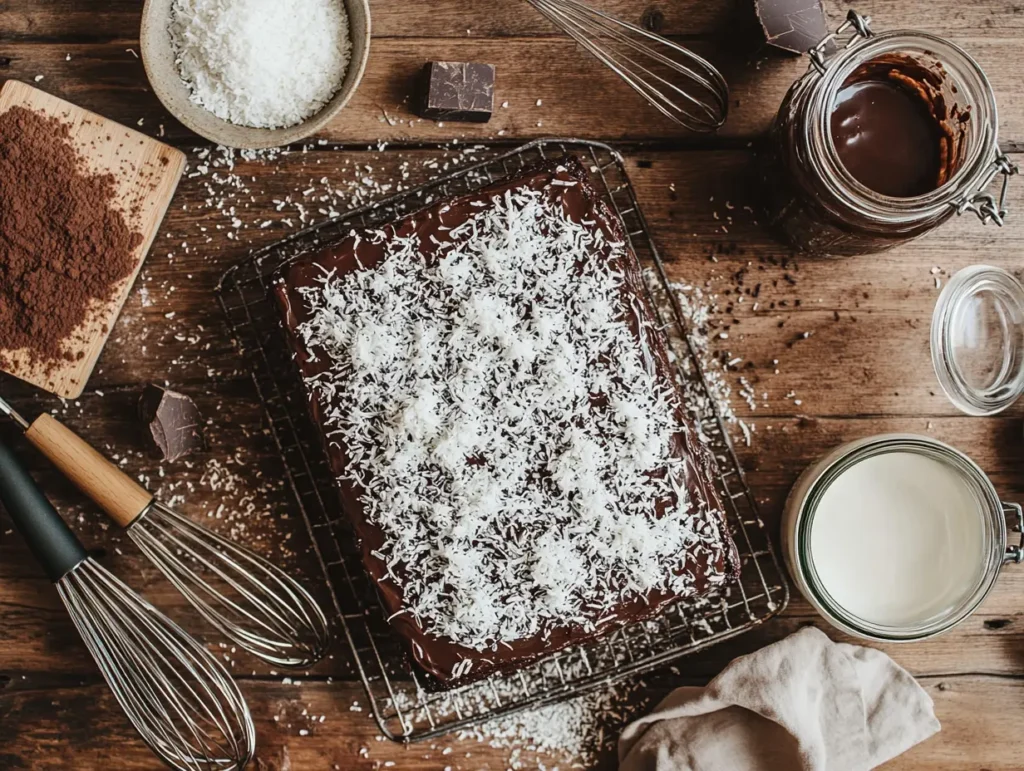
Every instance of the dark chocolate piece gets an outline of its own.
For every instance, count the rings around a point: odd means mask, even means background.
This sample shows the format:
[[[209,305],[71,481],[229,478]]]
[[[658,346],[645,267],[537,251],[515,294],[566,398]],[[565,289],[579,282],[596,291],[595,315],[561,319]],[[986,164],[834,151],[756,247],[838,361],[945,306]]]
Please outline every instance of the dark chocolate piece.
[[[768,44],[789,52],[803,54],[816,45],[828,34],[827,20],[820,0],[755,0],[755,10]]]
[[[194,403],[188,396],[150,383],[144,390],[139,402],[139,416],[147,425],[148,430],[163,460],[174,461],[204,447],[204,441],[201,428],[202,420],[200,412]]]
[[[886,196],[909,197],[921,195],[936,189],[942,181],[945,134],[924,90],[911,78],[895,68],[868,73],[866,79],[855,79],[844,84],[837,96],[830,118],[830,130],[837,153],[846,170],[865,187]]]
[[[301,376],[313,379],[330,368],[327,356],[312,357],[296,329],[310,316],[300,289],[316,286],[325,268],[339,274],[374,268],[386,257],[384,238],[419,234],[427,260],[437,258],[433,245],[449,240],[451,231],[504,191],[527,187],[544,191],[562,205],[570,217],[604,233],[607,243],[625,240],[622,224],[600,199],[579,159],[571,157],[545,163],[458,199],[442,201],[374,232],[379,236],[371,239],[365,231],[354,231],[348,238],[290,263],[274,281],[274,292]],[[378,555],[385,539],[383,530],[368,519],[360,498],[362,491],[346,473],[349,461],[344,447],[329,439],[323,404],[310,392],[309,406],[337,480],[341,508],[351,521],[359,542],[364,565],[375,583],[392,627],[407,640],[414,659],[445,685],[468,682],[494,672],[515,669],[570,645],[585,643],[629,623],[649,618],[683,597],[659,590],[621,603],[607,622],[594,632],[572,624],[557,625],[536,636],[498,645],[494,650],[478,651],[427,633],[416,619],[402,613],[403,593]],[[672,451],[685,462],[686,495],[694,502],[701,527],[711,528],[722,535],[714,554],[688,554],[685,567],[696,579],[690,597],[699,596],[738,576],[739,559],[720,512],[722,508],[713,481],[714,461],[685,414],[680,413],[681,427]],[[634,300],[653,330],[653,310],[647,305],[639,261],[629,249],[621,266],[628,280],[622,306],[630,308]],[[680,389],[663,337],[657,334],[649,340],[659,381],[669,388]],[[594,259],[607,259],[608,253],[596,254]]]
[[[420,115],[427,119],[473,122],[487,122],[492,116],[495,78],[495,69],[493,65],[478,63],[446,62],[430,62],[423,67],[420,103]]]

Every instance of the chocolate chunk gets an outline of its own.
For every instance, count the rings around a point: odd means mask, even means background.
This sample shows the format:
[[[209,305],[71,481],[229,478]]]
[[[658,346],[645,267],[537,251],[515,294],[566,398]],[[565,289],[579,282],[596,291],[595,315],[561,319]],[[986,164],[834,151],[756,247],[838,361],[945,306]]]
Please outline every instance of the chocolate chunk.
[[[828,33],[827,20],[820,0],[754,0],[756,12],[768,44],[783,50],[795,53],[805,53],[820,42]]]
[[[145,422],[162,459],[168,461],[175,461],[205,446],[201,428],[202,420],[199,410],[190,398],[182,394],[156,385],[151,384],[146,386],[139,401],[139,413],[141,420]]]
[[[478,63],[444,62],[429,62],[423,68],[419,112],[422,117],[429,119],[474,122],[487,122],[492,115],[495,78],[495,69],[493,65]]]

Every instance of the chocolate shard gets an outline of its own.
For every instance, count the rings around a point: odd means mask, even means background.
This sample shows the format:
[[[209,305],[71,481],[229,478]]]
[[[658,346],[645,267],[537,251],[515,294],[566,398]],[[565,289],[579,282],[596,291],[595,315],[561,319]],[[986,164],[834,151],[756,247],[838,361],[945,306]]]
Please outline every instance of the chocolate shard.
[[[768,44],[785,51],[802,54],[818,44],[828,33],[828,23],[820,0],[754,0],[756,13]]]
[[[473,122],[487,122],[492,116],[495,79],[495,67],[489,64],[453,62],[428,62],[423,69],[419,103],[419,114],[427,119]]]
[[[205,444],[202,432],[202,417],[194,402],[186,395],[150,383],[145,388],[139,400],[139,416],[147,426],[149,432],[162,459],[172,462],[203,448]]]

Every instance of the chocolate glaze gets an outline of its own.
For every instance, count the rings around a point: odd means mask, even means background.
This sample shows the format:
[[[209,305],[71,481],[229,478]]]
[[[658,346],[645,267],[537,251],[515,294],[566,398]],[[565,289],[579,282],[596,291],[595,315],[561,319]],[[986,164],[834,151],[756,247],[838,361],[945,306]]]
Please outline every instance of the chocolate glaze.
[[[414,659],[444,685],[456,684],[452,672],[462,660],[471,659],[474,665],[457,681],[460,685],[496,671],[516,668],[570,645],[592,640],[630,622],[646,619],[682,597],[664,592],[654,592],[623,603],[603,619],[596,633],[572,624],[551,628],[543,634],[497,646],[494,650],[478,651],[428,633],[408,615],[394,616],[389,623],[408,641]],[[594,192],[583,166],[573,157],[545,164],[467,196],[434,205],[381,229],[389,236],[419,235],[428,262],[438,250],[433,241],[449,241],[448,232],[481,210],[472,203],[488,202],[508,189],[527,187],[544,191],[562,205],[573,220],[601,229],[609,241],[624,241],[622,226]],[[675,436],[673,455],[685,459],[684,486],[707,526],[721,537],[716,547],[698,549],[687,555],[685,570],[694,576],[693,590],[688,596],[697,596],[738,575],[740,561],[721,515],[722,508],[713,484],[713,459],[680,409],[682,430]],[[298,289],[311,286],[325,268],[340,274],[373,268],[385,258],[385,245],[368,241],[366,231],[359,231],[358,246],[354,235],[311,255],[301,256],[284,268],[273,288],[300,373],[305,379],[328,369],[327,356],[312,362],[296,330],[310,315]],[[367,520],[360,499],[362,490],[346,479],[337,480],[341,509],[349,516],[359,540],[364,564],[374,581],[389,618],[404,607],[401,588],[387,576],[384,563],[371,552],[381,548],[386,537],[382,530]],[[635,334],[645,345],[662,380],[680,393],[663,336],[655,330],[653,313],[646,300],[638,260],[630,250],[623,266],[628,283],[623,295],[623,310]],[[309,405],[314,421],[320,430],[333,472],[339,477],[348,465],[345,448],[327,440],[319,399],[310,393]],[[573,186],[553,186],[552,180],[580,183]],[[594,258],[608,258],[607,252]]]
[[[890,55],[872,60],[859,67],[845,82],[837,95],[830,118],[831,135],[838,155],[846,170],[862,184],[877,193],[893,197],[910,197],[922,195],[938,188],[951,177],[959,161],[958,149],[962,132],[957,130],[958,116],[948,114],[941,88],[941,75],[906,56]]]

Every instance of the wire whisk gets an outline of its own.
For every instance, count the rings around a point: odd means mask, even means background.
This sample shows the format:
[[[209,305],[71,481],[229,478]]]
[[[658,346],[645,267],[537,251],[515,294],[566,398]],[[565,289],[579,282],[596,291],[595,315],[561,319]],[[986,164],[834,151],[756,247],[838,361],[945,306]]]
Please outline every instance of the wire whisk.
[[[728,109],[728,85],[719,71],[705,59],[686,48],[657,34],[576,0],[525,0],[571,36],[580,45],[611,69],[664,115],[687,128],[697,132],[708,132],[719,128],[726,120]]]
[[[20,533],[54,584],[76,627],[116,699],[144,741],[160,759],[178,771],[241,771],[254,755],[255,732],[250,712],[236,684],[220,662],[181,628],[92,559],[8,447],[0,441],[0,498]]]
[[[159,566],[164,574],[210,624],[231,640],[266,661],[285,666],[306,666],[320,658],[328,644],[327,622],[320,608],[307,592],[279,568],[249,551],[193,522],[158,501],[154,501],[147,510],[130,525],[127,532],[143,553]]]
[[[282,666],[309,667],[323,656],[331,642],[328,621],[316,601],[297,581],[264,558],[173,511],[47,412],[30,423],[1,398],[0,409],[23,429],[27,438],[116,522],[122,526],[142,551],[209,623],[237,645],[269,663]]]
[[[78,630],[115,697],[142,738],[161,759],[176,770],[191,771],[243,769],[252,757],[255,745],[255,729],[247,706],[238,688],[221,664],[200,644],[92,559],[86,559],[57,582],[57,589]]]

